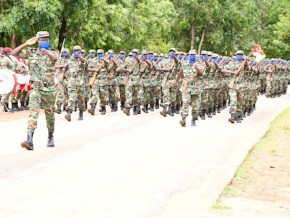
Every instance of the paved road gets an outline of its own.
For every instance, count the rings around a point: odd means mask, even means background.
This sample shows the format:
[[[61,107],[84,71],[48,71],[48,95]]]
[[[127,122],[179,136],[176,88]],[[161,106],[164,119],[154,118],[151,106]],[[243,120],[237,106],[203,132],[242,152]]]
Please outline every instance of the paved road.
[[[121,217],[171,217],[206,216],[208,210],[219,195],[224,187],[233,176],[237,167],[243,160],[250,149],[265,133],[271,121],[285,108],[290,106],[290,94],[274,99],[267,99],[263,96],[259,98],[256,111],[241,124],[231,124],[227,121],[228,115],[228,109],[210,119],[204,121],[198,120],[196,128],[189,126],[182,128],[179,124],[180,116],[164,118],[157,112],[128,117],[121,112],[92,116],[86,112],[83,122],[77,121],[77,113],[73,114],[71,124],[64,119],[64,114],[56,115],[55,148],[46,148],[47,133],[44,116],[40,117],[34,140],[35,151],[27,151],[20,147],[20,142],[26,138],[26,130],[27,118],[23,119],[0,123],[1,144],[0,149],[0,216],[43,217],[61,216],[72,217],[76,216]]]

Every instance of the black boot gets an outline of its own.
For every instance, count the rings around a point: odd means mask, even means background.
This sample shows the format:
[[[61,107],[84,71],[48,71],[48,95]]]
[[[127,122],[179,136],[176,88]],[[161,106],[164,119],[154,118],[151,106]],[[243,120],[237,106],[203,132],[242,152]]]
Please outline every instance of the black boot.
[[[155,109],[159,109],[159,100],[160,99],[156,100],[155,105]]]
[[[83,120],[83,110],[80,110],[79,112],[79,116],[78,120]]]
[[[222,106],[219,104],[217,107],[217,113],[220,113],[221,112]]]
[[[118,102],[116,102],[115,105],[115,112],[119,111],[118,110]]]
[[[216,115],[216,108],[217,107],[213,106],[212,111],[212,115]]]
[[[191,125],[192,126],[196,126],[196,121],[195,123],[196,119],[193,117],[192,116]]]
[[[19,107],[20,111],[21,111],[25,110],[25,105],[23,100],[22,102],[20,102],[21,104],[20,109]]]
[[[115,103],[112,103],[111,110],[111,112],[116,112],[115,109]]]
[[[170,108],[169,114],[170,112],[170,116],[172,116],[173,118],[174,114],[174,108],[176,107],[172,106]]]
[[[61,114],[61,104],[57,104],[57,109],[55,111],[56,113]]]
[[[88,109],[88,111],[91,115],[95,115],[95,108],[96,104],[95,103],[91,103],[91,109]]]
[[[40,109],[44,109],[43,103],[41,101],[40,105]]]
[[[133,115],[137,115],[138,114],[137,111],[137,106],[133,106]]]
[[[61,112],[66,112],[66,106],[63,106],[63,111]]]
[[[201,119],[204,120],[205,120],[205,114],[206,110],[204,109],[202,109],[201,112]]]
[[[185,127],[186,125],[186,117],[182,117],[182,120],[180,120],[180,123],[182,127]]]
[[[246,108],[243,112],[243,118],[246,118],[247,114],[247,110]]]
[[[254,102],[253,106],[253,110],[256,110],[256,104]]]
[[[125,102],[123,101],[121,101],[121,110],[124,110],[125,108]]]
[[[228,106],[230,106],[230,100],[228,100]]]
[[[105,106],[101,106],[101,115],[105,115],[106,113],[106,107]]]
[[[138,104],[137,109],[137,114],[141,114],[141,104]]]
[[[3,112],[5,112],[14,113],[13,107],[12,109],[9,109],[8,104],[9,103],[4,103],[3,108]]]
[[[228,120],[229,122],[234,123],[236,120],[236,114],[235,113],[231,113],[231,116]]]
[[[48,137],[47,147],[54,147],[54,142],[53,133],[49,132]]]
[[[160,112],[161,115],[165,117],[167,116],[167,107],[165,105],[163,108],[163,111]]]
[[[212,118],[211,109],[209,107],[208,112],[208,117],[211,118]]]
[[[21,147],[26,148],[28,150],[33,150],[33,134],[35,133],[31,132],[28,132],[27,135],[27,140],[22,142],[21,145]]]
[[[247,116],[250,116],[251,114],[251,109],[249,108],[247,108]]]
[[[171,105],[169,105],[167,113],[169,116],[171,109]]]
[[[237,116],[237,123],[241,123],[242,121],[242,116]]]
[[[77,111],[77,107],[78,103],[79,102],[75,101],[74,108],[75,113]]]
[[[72,111],[68,110],[66,115],[65,116],[66,120],[70,122],[71,120],[71,112]]]
[[[27,102],[25,102],[25,110],[29,110],[29,101]]]
[[[176,106],[176,108],[175,113],[178,114],[180,113],[180,105],[179,102]]]
[[[127,108],[123,109],[123,112],[128,116],[130,116],[130,108]]]
[[[85,107],[84,111],[88,110],[87,109],[87,102],[89,101],[85,101]]]
[[[224,110],[227,106],[226,101],[223,101],[223,105],[222,107]]]
[[[143,108],[142,107],[143,112],[148,113],[148,104],[145,104]]]
[[[154,109],[154,104],[150,104],[150,111],[152,111],[153,113]]]
[[[18,107],[17,103],[12,103],[12,110],[17,111],[19,111],[19,107]]]

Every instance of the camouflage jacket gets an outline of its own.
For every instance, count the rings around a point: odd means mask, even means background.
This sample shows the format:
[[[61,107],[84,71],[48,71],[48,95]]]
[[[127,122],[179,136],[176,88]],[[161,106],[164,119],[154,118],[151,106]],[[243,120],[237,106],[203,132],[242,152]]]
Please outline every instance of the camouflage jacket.
[[[71,58],[68,63],[69,67],[70,76],[69,83],[69,88],[75,89],[77,87],[84,87],[85,85],[85,68],[87,65],[87,61],[83,62],[79,61],[81,60],[76,60],[73,58]]]

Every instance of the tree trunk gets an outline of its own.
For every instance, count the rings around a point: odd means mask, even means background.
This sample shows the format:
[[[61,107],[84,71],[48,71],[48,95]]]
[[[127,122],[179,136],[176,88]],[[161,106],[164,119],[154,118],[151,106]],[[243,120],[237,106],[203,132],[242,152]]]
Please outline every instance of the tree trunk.
[[[189,49],[193,50],[194,49],[194,45],[195,31],[195,23],[197,22],[194,21],[191,26],[191,48]]]
[[[12,32],[10,36],[10,47],[13,49],[15,49],[17,46],[18,35],[14,32]]]
[[[202,45],[204,40],[205,30],[205,26],[203,30],[202,29],[202,34],[201,39],[199,44],[198,53],[200,56]]]
[[[62,44],[64,40],[65,36],[64,36],[66,29],[67,21],[65,16],[62,17],[62,22],[61,27],[59,31],[59,36],[58,47],[57,47],[60,52],[62,45]]]

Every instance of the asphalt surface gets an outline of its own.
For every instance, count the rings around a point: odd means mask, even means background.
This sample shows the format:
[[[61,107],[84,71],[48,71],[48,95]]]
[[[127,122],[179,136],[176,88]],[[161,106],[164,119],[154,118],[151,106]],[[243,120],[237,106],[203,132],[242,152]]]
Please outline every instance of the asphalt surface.
[[[26,139],[27,118],[0,123],[0,216],[31,217],[206,217],[211,206],[226,185],[234,175],[237,168],[242,162],[251,148],[266,132],[271,121],[284,109],[290,106],[290,94],[274,99],[268,99],[263,96],[259,96],[256,111],[240,124],[232,124],[227,121],[229,116],[228,108],[212,118],[208,118],[204,121],[199,119],[196,127],[191,127],[189,116],[187,127],[183,128],[179,125],[180,115],[164,118],[159,113],[160,109],[148,114],[127,117],[120,109],[115,113],[108,112],[104,117],[98,112],[94,117],[85,111],[84,121],[78,121],[76,111],[72,116],[72,122],[67,122],[62,114],[56,114],[55,148],[46,148],[47,134],[44,114],[39,117],[34,139],[34,151],[28,151],[20,147],[20,142]]]

